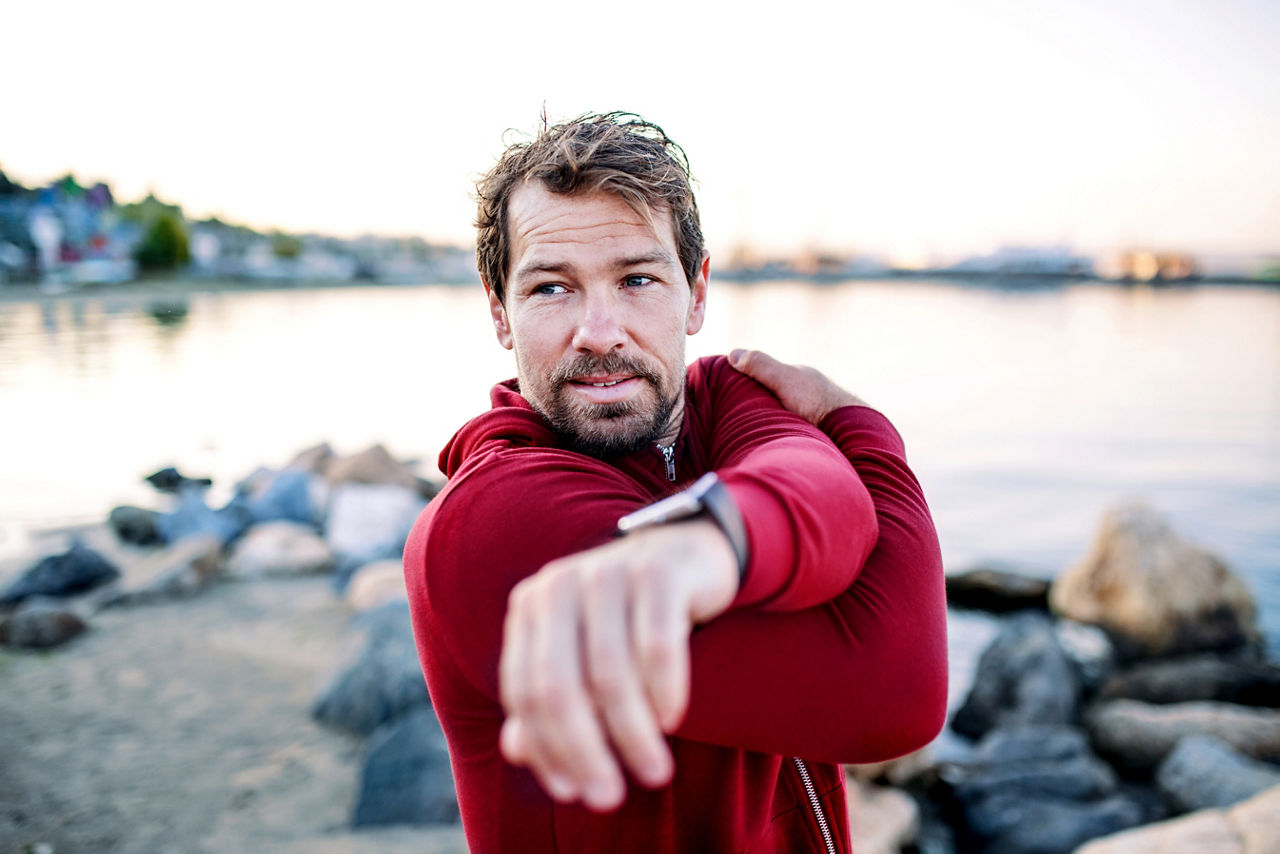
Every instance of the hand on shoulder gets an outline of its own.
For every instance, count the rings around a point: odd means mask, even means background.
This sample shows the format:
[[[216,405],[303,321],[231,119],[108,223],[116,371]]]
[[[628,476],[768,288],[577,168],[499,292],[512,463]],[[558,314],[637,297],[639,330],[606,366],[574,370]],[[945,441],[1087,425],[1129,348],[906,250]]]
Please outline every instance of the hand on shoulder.
[[[776,395],[786,409],[817,425],[832,411],[843,406],[856,405],[867,406],[866,402],[837,385],[822,373],[814,368],[783,363],[760,351],[736,349],[727,358],[734,368],[761,383]]]

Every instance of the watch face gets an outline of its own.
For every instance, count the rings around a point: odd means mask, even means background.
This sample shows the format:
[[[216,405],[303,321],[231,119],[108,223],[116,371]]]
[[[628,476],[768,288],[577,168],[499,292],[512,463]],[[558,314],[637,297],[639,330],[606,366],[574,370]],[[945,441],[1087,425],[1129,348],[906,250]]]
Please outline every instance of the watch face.
[[[718,480],[714,473],[705,474],[689,488],[625,516],[618,523],[618,530],[623,533],[654,525],[688,517],[699,513],[703,508],[702,499]]]
[[[620,531],[625,532],[686,517],[698,512],[701,508],[700,501],[686,492],[682,492],[664,499],[630,514],[619,520],[618,527]]]

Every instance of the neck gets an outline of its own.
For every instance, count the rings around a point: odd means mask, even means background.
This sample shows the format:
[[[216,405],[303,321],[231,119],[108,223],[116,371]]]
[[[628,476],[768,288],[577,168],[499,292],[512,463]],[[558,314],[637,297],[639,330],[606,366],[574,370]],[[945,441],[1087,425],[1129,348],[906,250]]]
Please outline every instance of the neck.
[[[669,446],[676,441],[680,433],[682,425],[685,400],[683,388],[667,422],[666,427],[656,441],[658,445]]]

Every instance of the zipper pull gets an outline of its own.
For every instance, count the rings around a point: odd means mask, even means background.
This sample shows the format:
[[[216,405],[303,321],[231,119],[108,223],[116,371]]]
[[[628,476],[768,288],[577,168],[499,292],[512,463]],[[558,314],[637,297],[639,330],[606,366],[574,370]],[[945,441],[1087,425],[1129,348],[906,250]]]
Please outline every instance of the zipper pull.
[[[665,462],[667,479],[671,482],[676,482],[676,475],[674,455],[674,442],[668,446],[664,446],[660,444],[656,445],[659,451],[661,452]]]

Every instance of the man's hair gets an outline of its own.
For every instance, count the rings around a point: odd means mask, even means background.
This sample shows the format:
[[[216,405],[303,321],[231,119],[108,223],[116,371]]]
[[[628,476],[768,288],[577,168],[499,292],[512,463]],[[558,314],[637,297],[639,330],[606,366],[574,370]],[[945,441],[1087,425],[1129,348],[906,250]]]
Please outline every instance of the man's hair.
[[[509,200],[517,186],[537,179],[550,191],[563,194],[604,191],[618,195],[653,227],[652,211],[667,210],[673,224],[680,261],[691,285],[697,276],[705,246],[687,158],[682,148],[668,137],[660,127],[626,111],[601,114],[588,113],[561,124],[548,127],[545,115],[537,137],[510,145],[493,168],[477,182],[477,264],[482,278],[503,301],[510,253]]]

